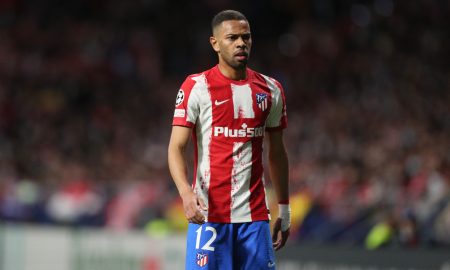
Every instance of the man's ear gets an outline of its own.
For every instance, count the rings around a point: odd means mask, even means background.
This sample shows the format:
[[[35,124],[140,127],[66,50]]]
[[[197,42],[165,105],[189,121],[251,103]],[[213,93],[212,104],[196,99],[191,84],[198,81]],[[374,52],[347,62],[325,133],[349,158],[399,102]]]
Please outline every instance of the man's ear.
[[[210,39],[210,43],[215,52],[219,53],[220,51],[218,41],[214,36],[211,36]]]

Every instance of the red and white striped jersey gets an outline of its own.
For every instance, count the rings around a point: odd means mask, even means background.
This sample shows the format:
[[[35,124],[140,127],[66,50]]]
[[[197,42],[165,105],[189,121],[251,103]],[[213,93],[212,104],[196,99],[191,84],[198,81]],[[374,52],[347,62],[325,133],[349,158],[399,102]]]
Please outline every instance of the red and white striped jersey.
[[[182,85],[177,96],[173,121],[173,125],[191,127],[193,132],[195,160],[193,188],[197,195],[204,200],[208,209],[206,217],[208,222],[229,223],[237,223],[270,219],[264,184],[262,159],[264,131],[276,130],[285,128],[287,124],[285,100],[282,86],[275,80],[247,68],[247,80],[235,81],[225,77],[220,71],[217,65],[211,69],[201,73],[188,76]]]

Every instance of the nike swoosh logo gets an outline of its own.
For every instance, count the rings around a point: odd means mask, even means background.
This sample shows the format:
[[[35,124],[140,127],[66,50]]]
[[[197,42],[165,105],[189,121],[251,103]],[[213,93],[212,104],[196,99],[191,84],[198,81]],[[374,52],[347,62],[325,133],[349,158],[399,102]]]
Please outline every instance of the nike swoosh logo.
[[[270,268],[275,266],[275,263],[273,262],[269,262],[268,265],[269,269]]]
[[[230,100],[228,99],[224,100],[221,101],[215,100],[215,105],[218,106],[222,104],[227,102],[228,101]]]

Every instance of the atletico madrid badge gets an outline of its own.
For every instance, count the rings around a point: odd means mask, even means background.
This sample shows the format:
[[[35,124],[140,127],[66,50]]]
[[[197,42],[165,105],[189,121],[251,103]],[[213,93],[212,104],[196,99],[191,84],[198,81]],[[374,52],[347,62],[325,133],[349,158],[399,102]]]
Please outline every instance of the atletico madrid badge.
[[[197,253],[197,259],[196,263],[201,267],[204,267],[208,262],[208,256],[207,254],[203,254]]]
[[[256,93],[256,102],[259,108],[263,111],[265,111],[266,110],[268,105],[267,104],[267,94],[263,93]]]

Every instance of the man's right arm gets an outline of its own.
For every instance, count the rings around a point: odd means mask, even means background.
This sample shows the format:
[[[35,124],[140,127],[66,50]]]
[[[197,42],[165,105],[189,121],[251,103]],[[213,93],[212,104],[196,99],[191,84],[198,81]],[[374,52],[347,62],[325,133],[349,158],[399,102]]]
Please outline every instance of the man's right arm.
[[[191,131],[191,128],[180,126],[173,126],[168,149],[168,159],[169,169],[181,198],[182,198],[185,215],[188,221],[192,223],[201,224],[205,222],[205,218],[199,210],[206,210],[206,207],[203,201],[194,193],[188,180],[187,166],[185,154]]]

